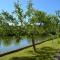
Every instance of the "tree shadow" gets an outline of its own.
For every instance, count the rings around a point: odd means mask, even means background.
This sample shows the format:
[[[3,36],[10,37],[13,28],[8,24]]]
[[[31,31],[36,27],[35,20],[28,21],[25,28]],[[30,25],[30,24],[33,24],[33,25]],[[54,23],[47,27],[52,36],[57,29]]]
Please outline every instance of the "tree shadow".
[[[14,57],[9,60],[35,60],[35,57],[31,56],[33,57]]]
[[[44,47],[40,49],[36,49],[38,50],[36,54],[34,55],[33,51],[29,51],[26,53],[31,54],[34,56],[27,57],[29,56],[25,57],[14,57],[9,60],[53,60],[54,57],[53,56],[55,55],[56,51],[57,50],[50,47]]]
[[[57,49],[54,49],[50,47],[44,47],[40,49],[36,49],[38,50],[37,53],[39,54],[35,55],[38,57],[38,55],[40,59],[45,60],[53,60],[54,56],[56,53]]]

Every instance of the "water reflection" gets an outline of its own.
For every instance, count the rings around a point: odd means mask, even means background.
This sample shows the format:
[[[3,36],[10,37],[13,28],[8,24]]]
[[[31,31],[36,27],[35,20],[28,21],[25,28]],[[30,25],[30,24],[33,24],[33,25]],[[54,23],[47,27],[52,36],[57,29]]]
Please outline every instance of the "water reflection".
[[[8,36],[4,37],[0,37],[0,54],[4,53],[18,49],[31,45],[32,45],[31,38],[27,38],[26,36],[24,37],[19,36],[21,37],[14,37],[16,36],[10,37],[6,37]],[[44,40],[45,40],[45,38],[41,39],[40,37],[38,38],[33,39],[35,40],[35,43],[38,43]]]
[[[22,48],[31,44],[31,41],[27,41],[29,40],[25,37],[24,38],[16,37],[1,37],[0,40],[0,54],[10,51],[15,50],[21,48]]]

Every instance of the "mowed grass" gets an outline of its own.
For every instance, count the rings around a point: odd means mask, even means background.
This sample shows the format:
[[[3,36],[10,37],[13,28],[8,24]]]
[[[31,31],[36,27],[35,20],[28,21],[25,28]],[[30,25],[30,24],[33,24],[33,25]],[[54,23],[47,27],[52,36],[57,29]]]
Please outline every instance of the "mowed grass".
[[[60,41],[59,40],[60,40],[60,38],[57,39],[51,40],[50,41],[47,41],[43,43],[42,44],[36,45],[36,49],[37,49],[37,51],[39,51],[41,58],[39,57],[41,60],[51,60],[51,59],[49,59],[50,58],[50,56],[49,57],[47,57],[48,54],[50,54],[51,55],[52,50],[55,53],[55,51],[60,48]],[[26,49],[11,54],[13,54],[5,55],[6,56],[0,57],[0,60],[29,60],[30,59],[30,60],[38,60],[38,59],[33,58],[32,56],[38,56],[38,54],[35,53],[34,54],[33,47],[27,48]],[[27,59],[25,59],[25,57],[27,57]],[[31,56],[32,58],[30,58]],[[42,59],[43,57],[44,59]],[[24,59],[21,59],[24,58]],[[47,58],[45,59],[45,58]],[[56,50],[55,49],[56,49]],[[48,52],[47,51],[48,51]],[[53,54],[52,54],[53,55]],[[46,57],[45,57],[46,56]]]

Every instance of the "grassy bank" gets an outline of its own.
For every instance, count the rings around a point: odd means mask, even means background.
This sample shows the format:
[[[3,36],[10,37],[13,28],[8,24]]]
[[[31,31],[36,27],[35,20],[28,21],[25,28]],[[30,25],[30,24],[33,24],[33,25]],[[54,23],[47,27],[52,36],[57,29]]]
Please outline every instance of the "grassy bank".
[[[60,46],[60,40],[59,42],[60,38],[56,39],[55,39],[52,41],[53,40],[45,42],[41,44],[37,45],[36,46],[37,49],[39,54],[35,53],[34,52],[32,47],[25,49],[21,51],[10,54],[2,57],[0,57],[0,60],[52,60],[53,55],[54,55],[58,48],[59,50]]]

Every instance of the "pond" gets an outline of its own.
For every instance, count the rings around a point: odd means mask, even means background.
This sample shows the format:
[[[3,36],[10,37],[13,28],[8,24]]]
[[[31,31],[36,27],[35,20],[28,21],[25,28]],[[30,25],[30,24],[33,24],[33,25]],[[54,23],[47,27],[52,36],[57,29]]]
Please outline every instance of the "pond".
[[[2,54],[10,51],[15,50],[19,48],[22,48],[31,44],[32,43],[28,41],[27,38],[21,39],[13,37],[2,37],[4,38],[0,38],[0,54]]]
[[[27,46],[32,45],[32,44],[31,40],[27,39],[26,37],[21,39],[20,38],[12,37],[5,37],[1,38],[0,36],[0,54],[1,54],[11,51],[19,49]],[[39,40],[36,41],[39,42]]]

